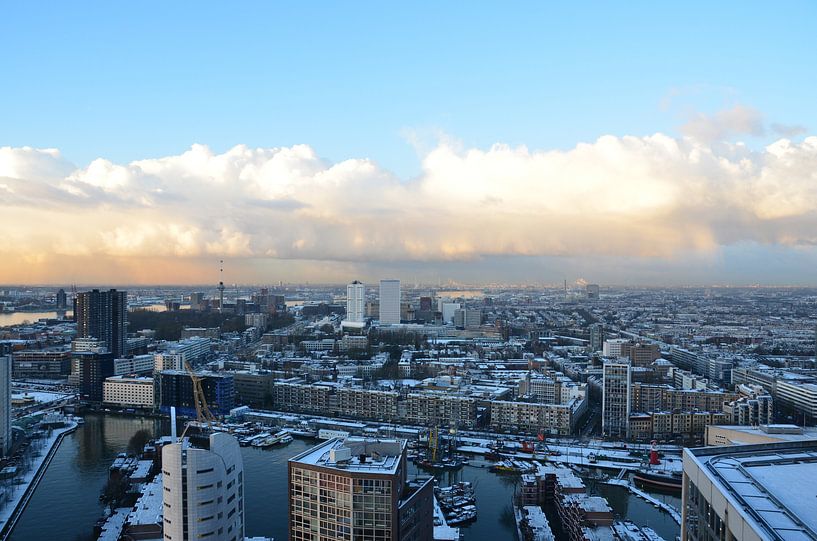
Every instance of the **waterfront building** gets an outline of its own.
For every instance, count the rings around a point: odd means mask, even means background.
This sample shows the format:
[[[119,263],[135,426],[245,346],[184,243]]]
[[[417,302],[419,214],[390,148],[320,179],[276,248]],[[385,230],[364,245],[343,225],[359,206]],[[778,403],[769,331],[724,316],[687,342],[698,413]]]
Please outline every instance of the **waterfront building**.
[[[168,414],[171,407],[175,407],[180,416],[196,418],[195,398],[190,374],[185,371],[177,370],[164,370],[155,374],[155,403],[163,413]],[[196,375],[201,378],[201,387],[210,410],[216,416],[228,415],[230,410],[234,407],[234,391],[233,376],[228,374],[219,374],[207,372],[201,372]]]
[[[10,356],[2,356],[0,359],[0,456],[6,456],[10,450],[12,442],[11,419],[11,390],[12,368],[12,361]]]
[[[734,541],[787,540],[817,540],[817,514],[813,513],[817,489],[817,440],[764,444],[684,449],[681,536],[682,541],[705,541],[719,539]]]
[[[635,413],[630,415],[628,425],[629,437],[634,440],[648,441],[653,439],[672,440],[682,440],[686,442],[702,442],[708,425],[722,424],[729,421],[729,415],[723,412],[715,411],[653,411],[655,412]]]
[[[115,358],[125,355],[125,342],[127,331],[127,297],[126,292],[113,289],[106,291],[94,290],[87,292],[79,292],[75,298],[74,317],[77,324],[77,338],[94,338],[100,341]]]
[[[566,404],[551,404],[505,401],[495,400],[490,402],[490,428],[495,431],[509,431],[531,434],[539,434],[570,435],[578,418],[583,414],[587,406],[586,398],[572,400]]]
[[[380,280],[379,303],[379,322],[382,324],[400,324],[401,294],[400,280],[396,279],[387,279],[385,280]]]
[[[347,285],[346,317],[345,320],[354,323],[360,323],[364,322],[365,312],[365,285],[356,280]]]
[[[196,447],[189,439],[163,446],[162,451],[163,508],[163,540],[168,541],[207,539],[231,541],[243,541],[245,520],[244,511],[244,487],[243,464],[239,445],[234,437],[225,433],[217,432],[210,435],[208,440]]]
[[[59,379],[71,374],[71,352],[67,350],[23,350],[12,353],[12,370],[14,378]]]
[[[274,407],[289,411],[324,414],[330,411],[330,397],[334,388],[326,385],[314,385],[290,382],[275,382],[272,387]]]
[[[124,408],[135,408],[152,409],[154,406],[154,381],[152,377],[128,377],[117,375],[105,379],[103,383],[103,403]]]
[[[289,486],[289,540],[295,541],[433,541],[433,505],[432,478],[419,485],[407,484],[406,444],[404,440],[375,440],[356,438],[336,439],[323,443],[290,459],[288,464]]]
[[[339,415],[363,419],[394,422],[397,418],[399,393],[392,391],[384,391],[356,388],[341,388],[336,392]]]
[[[602,395],[602,431],[604,436],[611,437],[625,438],[629,437],[629,424],[631,395],[631,369],[630,362],[624,358],[616,361],[608,361],[604,363],[603,370]]]
[[[466,428],[470,429],[476,427],[477,415],[477,402],[474,398],[441,392],[426,391],[428,392],[413,392],[408,394],[405,401],[404,420],[409,423],[425,426],[433,426]]]
[[[237,405],[247,405],[255,407],[271,407],[273,399],[272,390],[274,379],[274,375],[269,372],[259,372],[239,371],[232,373]]]
[[[84,401],[101,403],[103,399],[103,384],[105,379],[114,375],[114,363],[113,354],[106,351],[101,352],[87,351],[82,352],[74,352],[72,357],[78,361],[78,367],[80,399]]]

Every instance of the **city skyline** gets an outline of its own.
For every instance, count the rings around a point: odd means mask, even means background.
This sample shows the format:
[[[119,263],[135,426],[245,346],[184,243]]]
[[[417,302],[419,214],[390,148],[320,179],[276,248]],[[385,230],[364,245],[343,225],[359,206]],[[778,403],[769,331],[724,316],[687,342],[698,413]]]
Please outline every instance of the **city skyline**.
[[[185,284],[218,282],[218,260],[227,261],[227,283],[374,281],[388,275],[428,283],[452,280],[474,283],[556,283],[581,280],[620,285],[815,285],[812,270],[817,262],[817,201],[813,171],[817,168],[817,114],[810,102],[817,74],[806,68],[816,6],[797,2],[789,10],[701,4],[697,7],[520,5],[522,12],[493,7],[431,6],[399,15],[365,6],[244,6],[248,13],[206,3],[195,13],[184,7],[163,6],[161,16],[116,5],[95,11],[15,5],[0,24],[0,44],[18,52],[0,60],[0,68],[18,77],[0,90],[0,257],[0,283]]]

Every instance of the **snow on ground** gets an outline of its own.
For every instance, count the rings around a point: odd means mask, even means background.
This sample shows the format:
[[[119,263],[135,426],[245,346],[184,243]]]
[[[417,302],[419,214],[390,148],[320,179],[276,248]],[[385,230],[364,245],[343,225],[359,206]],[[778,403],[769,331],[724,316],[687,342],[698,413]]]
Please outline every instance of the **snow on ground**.
[[[27,390],[15,388],[12,394],[12,399],[19,399],[24,397],[31,397],[38,403],[46,403],[57,402],[74,396],[71,394],[52,392]]]
[[[22,483],[13,485],[13,491],[10,500],[6,502],[0,510],[0,527],[4,527],[25,494],[27,489],[39,471],[42,467],[45,460],[60,435],[75,429],[77,424],[73,422],[68,426],[54,430],[41,449],[42,454],[33,460],[31,470],[25,474],[22,478],[15,478],[16,483],[22,480]]]

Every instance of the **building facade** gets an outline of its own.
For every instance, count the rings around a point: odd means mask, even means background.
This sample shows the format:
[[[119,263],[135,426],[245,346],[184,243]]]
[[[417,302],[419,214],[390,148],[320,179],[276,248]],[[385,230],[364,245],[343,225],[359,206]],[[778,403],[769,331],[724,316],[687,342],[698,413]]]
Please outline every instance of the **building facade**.
[[[817,515],[813,512],[817,491],[817,440],[792,442],[684,449],[681,534],[682,541],[704,541],[717,540],[740,541],[782,540],[817,540]]]
[[[74,316],[77,326],[77,337],[82,338],[94,338],[102,342],[105,347],[117,358],[126,355],[125,342],[127,331],[127,297],[126,292],[113,289],[106,291],[95,290],[78,293],[75,299]]]
[[[154,380],[156,406],[164,413],[169,414],[171,407],[175,407],[179,415],[194,418],[196,417],[195,401],[192,381],[190,375],[186,371],[170,370],[164,370],[155,374]],[[205,399],[212,414],[218,416],[226,416],[234,406],[234,385],[232,375],[209,373],[198,373]]]
[[[620,360],[605,362],[603,368],[602,399],[602,431],[604,436],[618,438],[629,438],[629,429],[631,382],[631,367],[629,361]]]
[[[126,408],[131,408],[152,409],[154,406],[154,381],[152,377],[132,377],[114,376],[105,379],[103,386],[103,403],[111,405]]]
[[[406,480],[406,442],[402,440],[368,440],[356,438],[330,440],[291,459],[288,464],[289,486],[289,540],[294,541],[433,541],[433,498],[431,479],[418,486],[409,485]]]
[[[365,316],[365,285],[356,280],[347,285],[346,318],[347,321],[358,323],[363,323]]]
[[[381,324],[400,324],[401,299],[401,293],[400,280],[394,279],[380,280],[379,315],[379,320]]]
[[[8,454],[12,444],[11,417],[11,389],[12,367],[12,361],[10,356],[0,356],[0,455],[5,456]]]
[[[114,375],[114,363],[113,354],[109,352],[74,352],[73,357],[78,363],[80,400],[94,402],[102,402],[103,398],[103,384],[105,379]]]
[[[244,541],[244,486],[243,465],[239,444],[233,436],[219,432],[211,434],[204,447],[194,447],[187,439],[164,446],[162,451],[163,501],[163,540],[170,541],[208,539],[230,541]]]
[[[15,378],[59,379],[71,374],[71,351],[33,350],[24,350],[13,353],[12,359],[13,367],[13,374]]]

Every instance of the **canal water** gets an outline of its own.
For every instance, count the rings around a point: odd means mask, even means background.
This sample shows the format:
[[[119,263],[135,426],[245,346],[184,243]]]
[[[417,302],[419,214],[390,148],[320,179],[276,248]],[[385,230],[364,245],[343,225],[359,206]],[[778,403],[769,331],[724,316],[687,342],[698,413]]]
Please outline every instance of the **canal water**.
[[[154,435],[168,434],[168,423],[151,419],[99,414],[88,414],[84,425],[65,438],[11,536],[9,541],[49,541],[55,539],[55,532],[59,532],[59,538],[74,541],[90,540],[93,525],[104,509],[97,499],[108,477],[108,468],[117,454],[125,451],[133,434],[141,429],[146,429]],[[272,536],[278,541],[287,540],[287,460],[310,446],[314,443],[296,439],[287,446],[264,450],[248,447],[242,448],[246,481],[245,490],[246,536]],[[443,472],[439,475],[442,486],[458,481],[470,481],[476,489],[478,519],[463,527],[464,539],[468,541],[515,539],[515,527],[511,504],[516,484],[515,477],[497,475],[489,472],[486,464],[478,460],[456,472]],[[678,527],[668,516],[622,489],[598,485],[598,492],[610,498],[611,505],[618,514],[639,524],[649,525],[667,540],[673,540],[678,533]],[[428,475],[411,465],[408,475]]]

